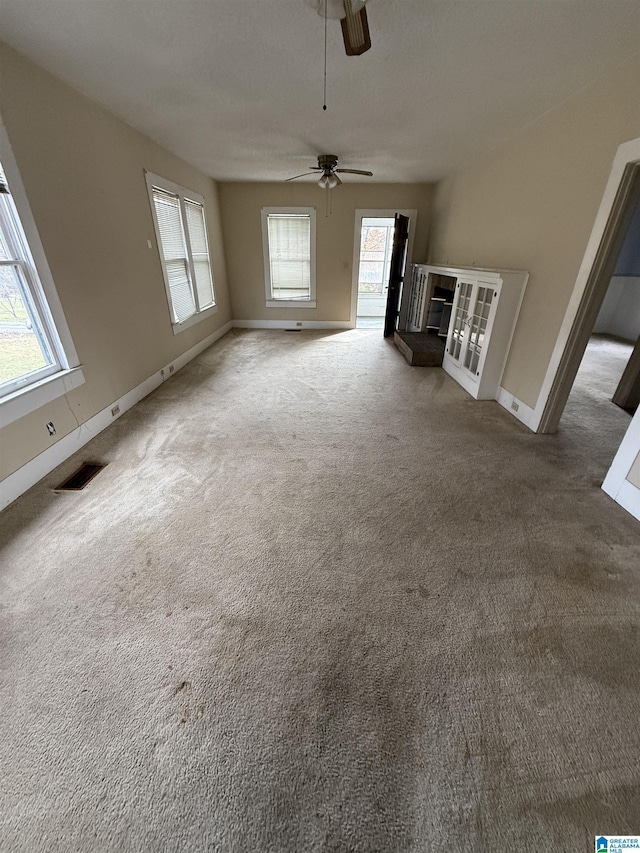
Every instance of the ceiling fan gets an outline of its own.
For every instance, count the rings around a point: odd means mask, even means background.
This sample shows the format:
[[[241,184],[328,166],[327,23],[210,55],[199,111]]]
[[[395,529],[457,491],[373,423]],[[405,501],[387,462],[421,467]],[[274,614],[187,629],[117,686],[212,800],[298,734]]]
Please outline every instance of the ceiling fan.
[[[318,14],[326,19],[340,19],[345,50],[348,56],[360,55],[371,48],[371,42],[365,4],[368,0],[304,0],[307,4],[316,9]]]
[[[332,189],[342,184],[339,174],[354,174],[372,177],[373,173],[368,171],[353,169],[337,168],[338,160],[338,156],[333,154],[323,154],[318,156],[318,165],[310,167],[311,171],[286,179],[286,181],[291,181],[309,175],[321,172],[318,182],[319,187],[325,189]]]

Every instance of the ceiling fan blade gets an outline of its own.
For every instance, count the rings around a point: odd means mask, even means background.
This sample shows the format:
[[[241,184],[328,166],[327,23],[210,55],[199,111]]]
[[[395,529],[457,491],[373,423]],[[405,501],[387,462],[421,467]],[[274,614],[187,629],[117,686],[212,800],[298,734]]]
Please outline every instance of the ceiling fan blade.
[[[350,56],[362,54],[371,48],[371,43],[367,17],[366,8],[362,7],[359,11],[354,12],[352,8],[352,0],[344,0],[344,5],[346,16],[341,19],[341,23],[343,38],[346,54]]]
[[[341,168],[335,170],[335,172],[351,174],[363,175],[373,177],[373,172],[369,171],[350,169]]]
[[[294,180],[305,176],[311,175],[314,173],[310,171],[311,172],[304,173],[297,176],[294,176],[285,180],[285,182]]]

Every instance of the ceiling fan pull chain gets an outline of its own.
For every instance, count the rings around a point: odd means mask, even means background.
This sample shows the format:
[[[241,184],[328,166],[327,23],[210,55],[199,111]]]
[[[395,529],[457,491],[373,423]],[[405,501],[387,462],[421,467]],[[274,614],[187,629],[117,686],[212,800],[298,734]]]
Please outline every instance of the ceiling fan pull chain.
[[[327,92],[327,0],[324,0],[324,78],[323,101],[323,111],[327,110],[326,102],[327,98],[326,94]]]

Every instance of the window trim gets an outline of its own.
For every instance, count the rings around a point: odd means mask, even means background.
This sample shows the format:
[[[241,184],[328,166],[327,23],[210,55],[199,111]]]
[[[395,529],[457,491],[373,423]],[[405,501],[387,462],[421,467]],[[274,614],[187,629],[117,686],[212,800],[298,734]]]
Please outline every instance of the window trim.
[[[6,174],[17,216],[18,229],[13,222],[14,237],[23,256],[20,266],[27,275],[30,290],[35,301],[59,367],[46,376],[40,375],[5,393],[0,399],[0,428],[27,415],[84,383],[85,379],[50,269],[5,127],[0,116],[0,159]]]
[[[209,241],[206,206],[204,197],[200,194],[178,184],[155,173],[145,170],[145,178],[153,223],[155,240],[162,271],[170,320],[174,336],[218,312],[215,283]],[[180,322],[174,320],[174,311],[165,260],[161,245],[161,238],[153,196],[153,187],[178,195],[185,247],[187,254],[189,282],[194,299],[194,304],[198,306],[197,290],[194,279],[194,263],[191,248],[190,236],[186,224],[185,199],[202,205],[204,215],[205,229],[213,296],[213,304],[206,307]]]
[[[84,384],[85,380],[83,371],[81,367],[72,367],[34,382],[7,395],[0,400],[0,429],[32,412]]]
[[[45,349],[49,359],[43,366],[16,377],[0,383],[0,397],[6,398],[51,376],[57,374],[67,366],[44,295],[40,286],[32,257],[20,222],[20,218],[12,196],[4,193],[0,197],[0,217],[3,221],[6,246],[12,256],[8,260],[0,260],[0,268],[13,268],[15,277],[20,280],[21,298],[34,323],[32,330],[37,338],[41,338],[40,349]]]
[[[286,207],[262,207],[261,212],[262,235],[263,241],[263,258],[265,281],[266,308],[286,308],[313,309],[317,308],[316,291],[316,207],[298,207],[288,206]],[[271,267],[269,250],[268,219],[269,214],[281,214],[308,215],[310,219],[310,295],[308,299],[277,299],[273,297],[271,278]]]

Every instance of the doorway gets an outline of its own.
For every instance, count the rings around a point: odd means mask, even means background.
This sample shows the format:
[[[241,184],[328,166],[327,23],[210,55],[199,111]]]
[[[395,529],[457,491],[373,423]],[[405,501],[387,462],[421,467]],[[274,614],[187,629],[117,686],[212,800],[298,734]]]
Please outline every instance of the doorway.
[[[640,197],[640,137],[619,146],[585,253],[536,408],[534,429],[539,433],[552,433],[556,431],[586,352],[588,359],[594,352],[589,343],[601,310],[606,308],[605,297],[617,267]],[[617,449],[611,448],[615,455],[602,485],[603,490],[640,521],[640,409],[638,409],[629,424]],[[626,393],[633,389],[633,383],[640,375],[640,362],[637,345],[628,364],[638,373],[634,380],[625,369]],[[622,380],[614,393],[621,395]],[[612,406],[623,416],[623,409]],[[607,462],[612,458],[609,451]]]
[[[633,343],[613,335],[593,333],[588,343],[559,424],[558,435],[560,442],[571,447],[571,453],[579,463],[582,472],[590,478],[594,484],[601,484],[628,429],[632,419],[632,413],[613,402],[614,393],[633,350]]]
[[[360,329],[384,329],[389,277],[393,245],[395,214],[399,213],[409,218],[409,231],[406,266],[410,265],[417,214],[417,210],[393,209],[356,210],[352,285],[351,326]]]
[[[640,294],[640,181],[637,181],[637,190],[628,201],[632,212],[630,222],[626,228],[621,222],[619,233],[623,235],[622,246],[617,255],[612,276],[603,297],[594,294],[594,303],[603,298],[560,422],[561,427],[565,421],[567,410],[580,392],[579,388],[592,379],[593,388],[600,387],[602,403],[600,424],[608,417],[617,417],[610,406],[615,405],[626,410],[629,416],[633,415],[638,406],[640,390]],[[610,450],[610,460],[614,456],[622,436]],[[592,428],[597,426],[593,421]]]
[[[386,217],[364,217],[361,224],[358,270],[356,328],[383,328],[387,298],[390,266],[393,244],[394,218]]]
[[[591,466],[594,480],[602,482],[628,428],[638,403],[639,365],[633,357],[635,344],[640,338],[640,197],[635,203],[635,209],[614,266],[613,272],[579,367],[559,424],[559,432],[572,441],[578,452],[586,451],[584,463]],[[627,383],[621,383],[624,374],[628,377]]]
[[[555,433],[611,281],[640,195],[640,139],[620,145],[585,254],[570,304],[567,310],[535,412],[537,423],[534,428],[539,433]]]

